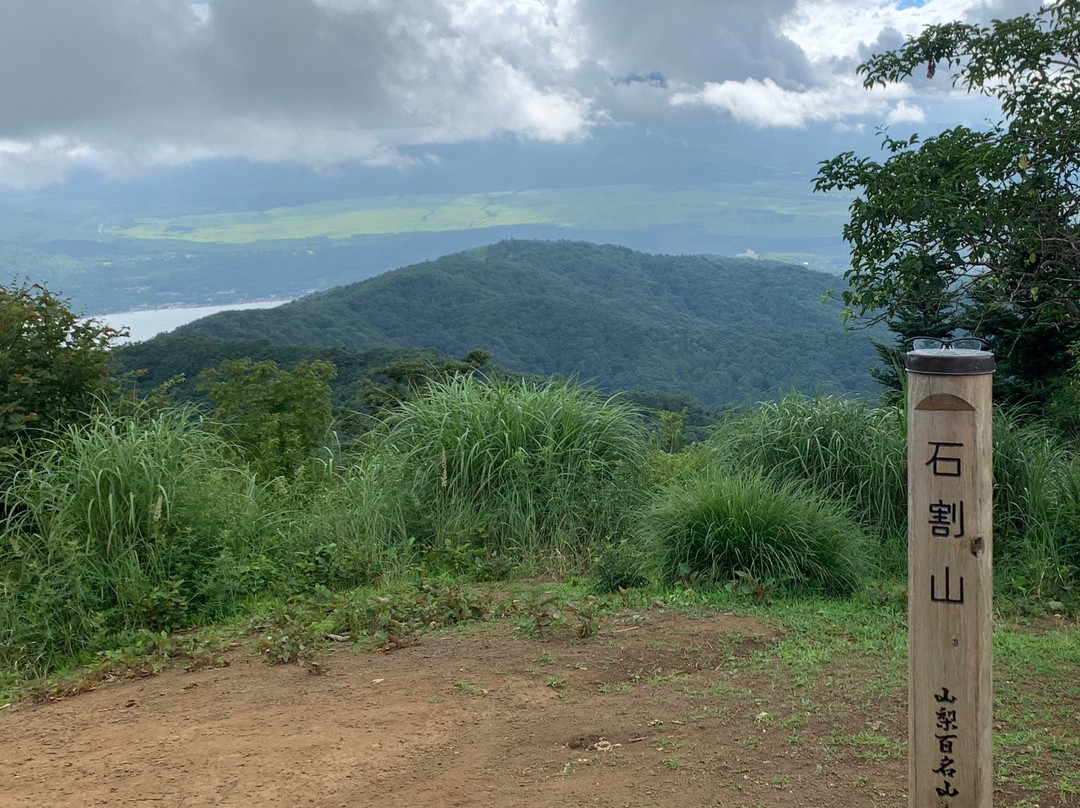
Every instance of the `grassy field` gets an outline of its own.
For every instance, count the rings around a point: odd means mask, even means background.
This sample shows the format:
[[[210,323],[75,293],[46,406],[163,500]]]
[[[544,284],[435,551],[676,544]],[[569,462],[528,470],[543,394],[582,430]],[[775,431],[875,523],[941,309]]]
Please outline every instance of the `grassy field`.
[[[270,240],[320,238],[342,239],[354,236],[414,232],[440,232],[514,225],[543,224],[580,230],[638,230],[656,226],[699,225],[712,235],[782,238],[837,235],[846,215],[846,200],[811,196],[801,182],[779,180],[766,182],[718,185],[701,189],[663,189],[645,185],[624,185],[566,189],[541,189],[458,195],[415,195],[354,199],[267,210],[137,220],[134,225],[106,229],[108,235],[134,239],[170,239],[212,243],[243,244]]]

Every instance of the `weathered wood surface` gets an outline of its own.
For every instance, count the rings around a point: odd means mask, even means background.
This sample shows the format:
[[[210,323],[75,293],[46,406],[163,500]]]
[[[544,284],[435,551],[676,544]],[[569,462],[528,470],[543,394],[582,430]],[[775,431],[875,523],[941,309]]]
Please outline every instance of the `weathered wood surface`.
[[[914,808],[991,808],[993,803],[992,758],[992,456],[991,395],[992,375],[951,376],[908,373],[909,675],[909,807]]]

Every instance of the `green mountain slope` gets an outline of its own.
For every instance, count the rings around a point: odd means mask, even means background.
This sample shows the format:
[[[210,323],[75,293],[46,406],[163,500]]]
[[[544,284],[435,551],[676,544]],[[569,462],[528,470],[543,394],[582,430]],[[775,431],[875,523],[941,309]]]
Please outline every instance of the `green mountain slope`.
[[[275,309],[220,313],[183,327],[185,333],[234,340],[266,339],[278,344],[340,346],[360,351],[380,347],[435,348],[456,356],[478,346],[493,352],[495,363],[514,372],[576,375],[605,389],[644,388],[673,393],[688,393],[709,404],[751,401],[776,391],[873,390],[866,368],[875,358],[866,333],[844,334],[838,318],[838,304],[820,302],[820,296],[838,280],[833,276],[775,262],[696,256],[659,256],[590,243],[515,240],[457,253],[311,296]]]

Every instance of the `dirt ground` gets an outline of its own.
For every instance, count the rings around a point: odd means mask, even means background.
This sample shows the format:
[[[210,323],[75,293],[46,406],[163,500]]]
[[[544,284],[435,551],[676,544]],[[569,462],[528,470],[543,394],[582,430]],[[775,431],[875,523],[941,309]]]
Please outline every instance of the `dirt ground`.
[[[773,632],[753,620],[715,613],[695,617],[668,613],[641,620],[608,620],[590,641],[521,637],[507,621],[420,639],[389,654],[340,646],[324,659],[325,673],[313,676],[298,666],[271,666],[239,648],[228,655],[229,666],[104,683],[88,693],[43,704],[20,703],[0,712],[0,806],[133,806],[164,808],[207,806],[429,807],[574,805],[754,808],[793,807],[896,808],[906,805],[904,692],[847,699],[842,681],[796,688],[766,655]]]

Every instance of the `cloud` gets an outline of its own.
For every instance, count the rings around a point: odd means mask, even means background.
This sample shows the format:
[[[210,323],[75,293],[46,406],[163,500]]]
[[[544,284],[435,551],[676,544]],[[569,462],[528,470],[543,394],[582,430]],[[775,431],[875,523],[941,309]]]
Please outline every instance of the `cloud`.
[[[795,0],[756,0],[752,2],[718,2],[714,0],[617,0],[578,0],[565,15],[568,22],[579,27],[578,42],[588,56],[614,78],[655,75],[688,85],[711,81],[769,78],[783,86],[812,81],[812,70],[802,50],[780,30],[781,21],[793,9]]]
[[[831,86],[802,90],[789,90],[781,87],[770,79],[762,81],[750,79],[740,82],[708,83],[699,91],[678,93],[672,96],[671,103],[676,106],[703,105],[726,111],[737,121],[757,127],[805,127],[808,123],[836,120],[854,115],[879,113],[888,107],[893,99],[910,95],[913,91],[905,85],[895,85],[872,91],[865,90],[860,83],[850,79],[838,81]],[[902,101],[895,109],[916,109]]]
[[[160,166],[220,157],[326,166],[353,160],[375,166],[422,167],[438,145],[503,136],[560,143],[577,140],[608,123],[660,122],[693,109],[716,110],[754,126],[798,126],[868,114],[915,122],[917,85],[866,94],[853,79],[853,66],[874,47],[893,46],[928,22],[1007,16],[1037,7],[1037,0],[931,0],[905,9],[885,0],[667,0],[213,0],[4,0],[0,8],[0,186],[29,187],[60,181],[73,169],[93,168],[113,176],[133,175]],[[942,81],[931,92],[950,92]]]
[[[926,26],[958,20],[985,23],[995,18],[1006,18],[1034,11],[1041,7],[1041,0],[930,0],[919,5],[907,5],[888,0],[798,0],[783,22],[780,30],[796,44],[813,64],[844,62],[852,65],[884,47],[895,47],[902,44],[904,38],[917,35]]]
[[[55,181],[59,164],[79,162],[118,174],[212,156],[324,164],[352,160],[383,164],[410,162],[400,151],[412,146],[510,135],[557,142],[582,136],[593,123],[592,102],[564,79],[568,56],[536,13],[544,3],[519,3],[522,14],[467,0],[261,0],[253,2],[162,0],[7,0],[0,17],[0,137],[9,145],[0,158],[0,181],[13,186]]]
[[[839,121],[855,116],[884,115],[886,124],[925,122],[924,110],[908,99],[917,93],[950,97],[984,111],[987,105],[961,97],[947,80],[934,83],[916,78],[903,84],[865,90],[855,78],[855,67],[875,52],[895,48],[927,26],[959,19],[983,23],[994,17],[1008,17],[1037,10],[1038,0],[932,0],[918,5],[907,5],[889,0],[796,0],[779,22],[776,32],[800,52],[813,79],[802,85],[795,83],[785,86],[771,76],[705,82],[698,87],[676,91],[668,100],[675,107],[696,106],[710,107],[730,115],[733,120],[757,127],[804,127],[812,122]]]
[[[886,123],[890,124],[913,123],[921,123],[925,122],[925,114],[922,108],[903,99],[891,109],[886,117]]]

